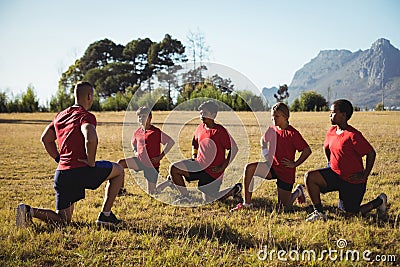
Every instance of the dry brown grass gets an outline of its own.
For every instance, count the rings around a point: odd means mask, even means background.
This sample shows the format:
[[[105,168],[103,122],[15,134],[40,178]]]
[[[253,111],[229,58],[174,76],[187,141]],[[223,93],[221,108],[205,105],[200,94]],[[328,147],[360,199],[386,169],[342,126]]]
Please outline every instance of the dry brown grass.
[[[329,221],[306,224],[304,220],[310,210],[307,204],[296,208],[294,213],[280,213],[276,211],[276,190],[274,182],[264,182],[254,194],[255,209],[231,214],[227,212],[236,202],[214,203],[195,208],[181,208],[168,205],[151,198],[139,188],[130,173],[126,170],[127,188],[132,195],[116,199],[114,212],[128,223],[119,230],[96,229],[93,223],[102,202],[103,190],[87,191],[87,197],[77,204],[73,225],[63,228],[50,226],[37,221],[29,229],[16,229],[15,224],[15,206],[22,201],[34,206],[54,208],[53,175],[56,165],[46,154],[39,141],[41,133],[54,114],[39,113],[35,114],[0,114],[0,151],[2,167],[0,171],[0,215],[0,266],[7,266],[134,266],[235,266],[282,265],[275,254],[272,260],[259,261],[256,253],[265,246],[270,250],[310,250],[337,249],[335,241],[342,237],[348,241],[348,249],[363,251],[371,250],[374,255],[396,255],[397,265],[400,261],[400,221],[400,186],[400,115],[394,112],[357,112],[349,122],[364,134],[377,151],[377,159],[369,180],[364,200],[369,201],[381,192],[386,192],[390,203],[389,217],[387,221],[379,221],[373,213],[368,216],[345,219],[334,212],[338,193],[323,194],[322,199],[329,211]],[[225,186],[241,179],[241,172],[246,162],[260,159],[260,135],[269,123],[269,113],[256,113],[262,126],[260,130],[253,114],[244,112],[234,116],[230,113],[221,112],[216,118],[226,125],[240,146],[240,153],[227,171]],[[299,130],[311,146],[313,153],[307,161],[297,169],[296,182],[302,182],[305,171],[325,166],[325,161],[322,151],[322,143],[329,124],[328,113],[292,113],[290,123]],[[100,141],[97,158],[115,161],[124,156],[122,137],[122,123],[126,114],[120,112],[96,113],[99,124],[98,131]],[[178,131],[177,144],[169,157],[162,161],[161,174],[165,177],[170,160],[190,156],[190,140],[198,122],[196,113],[178,114],[193,122],[183,127],[169,123],[181,118],[171,116],[166,112],[154,112],[153,123],[167,131]],[[322,261],[289,261],[284,264],[295,266],[304,265],[339,265],[344,266],[386,265],[381,262],[368,263],[362,260],[353,262],[326,259]],[[139,180],[142,173],[132,175]]]

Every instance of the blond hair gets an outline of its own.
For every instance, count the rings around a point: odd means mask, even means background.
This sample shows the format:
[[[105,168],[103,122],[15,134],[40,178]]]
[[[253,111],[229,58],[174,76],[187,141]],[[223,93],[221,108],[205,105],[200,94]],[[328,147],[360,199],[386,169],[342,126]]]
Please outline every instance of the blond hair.
[[[276,103],[274,106],[273,106],[271,110],[278,112],[286,118],[287,118],[287,120],[289,119],[290,115],[289,109],[287,105],[281,102]]]

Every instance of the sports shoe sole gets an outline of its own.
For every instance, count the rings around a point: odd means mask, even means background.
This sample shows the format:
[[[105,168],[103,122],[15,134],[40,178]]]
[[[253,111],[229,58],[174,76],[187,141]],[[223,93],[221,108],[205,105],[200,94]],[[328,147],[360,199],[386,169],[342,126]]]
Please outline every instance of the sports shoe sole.
[[[96,220],[96,224],[98,228],[101,228],[102,227],[110,229],[119,227],[123,225],[123,221],[120,222],[116,224],[111,222],[107,222]]]
[[[386,218],[387,216],[387,195],[383,193],[382,192],[379,196],[379,198],[381,198],[383,202],[377,209],[377,211],[378,217],[382,218]]]
[[[29,222],[28,223],[27,212],[26,205],[21,203],[21,204],[18,205],[16,209],[16,226],[19,227],[24,227],[28,226]]]
[[[309,215],[306,219],[306,222],[324,221],[328,220],[327,219],[327,216],[325,214],[321,214],[321,213],[316,214],[315,211]]]
[[[234,207],[235,208],[230,209],[230,212],[233,212],[241,210],[249,209],[253,207],[253,203],[246,205],[246,206],[241,203],[239,203],[239,204]]]
[[[306,197],[304,191],[304,189],[302,185],[298,185],[296,188],[297,190],[297,188],[301,191],[301,195],[297,198],[297,203],[300,204],[304,204],[306,201]]]

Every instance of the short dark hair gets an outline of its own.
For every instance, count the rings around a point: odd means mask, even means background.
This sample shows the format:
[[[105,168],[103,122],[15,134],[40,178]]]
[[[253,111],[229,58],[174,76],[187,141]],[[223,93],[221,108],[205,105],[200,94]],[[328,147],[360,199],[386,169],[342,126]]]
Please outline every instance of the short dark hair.
[[[151,110],[147,107],[146,106],[143,106],[139,107],[136,113],[138,116],[143,114],[151,116],[152,114]]]
[[[74,93],[75,93],[75,97],[79,99],[84,94],[88,92],[87,90],[89,89],[94,90],[94,88],[92,84],[86,81],[80,81],[76,83]]]
[[[212,114],[217,114],[218,110],[218,106],[217,105],[214,101],[210,100],[203,102],[198,108],[198,110],[204,110],[204,109],[208,111]]]
[[[346,118],[348,121],[351,117],[353,113],[353,106],[350,101],[349,101],[345,99],[341,99],[334,101],[333,104],[340,112],[342,112],[346,113]]]

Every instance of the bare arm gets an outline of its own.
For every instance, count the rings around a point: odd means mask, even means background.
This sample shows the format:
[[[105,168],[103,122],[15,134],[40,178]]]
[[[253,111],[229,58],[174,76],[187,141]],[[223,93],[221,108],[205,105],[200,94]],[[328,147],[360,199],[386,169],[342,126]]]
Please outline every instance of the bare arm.
[[[329,148],[324,148],[324,153],[327,160],[328,165],[330,162],[330,158],[331,152]]]
[[[98,140],[96,129],[94,125],[92,124],[86,123],[81,126],[81,131],[84,137],[85,141],[85,147],[86,151],[87,159],[82,159],[79,161],[85,162],[88,166],[93,167],[95,166],[95,160],[97,148]]]
[[[166,145],[164,148],[162,153],[160,154],[164,156],[163,157],[170,151],[173,146],[174,146],[175,142],[173,139],[170,139],[170,140]]]
[[[295,168],[300,165],[310,156],[312,152],[310,147],[306,147],[301,153],[299,158],[295,161],[291,161],[287,159],[282,160],[282,163],[285,167],[290,168]]]
[[[232,146],[232,147],[229,151],[228,156],[227,154],[227,158],[224,162],[224,168],[225,170],[232,161],[233,161],[236,156],[238,151],[238,147],[236,146]]]
[[[212,171],[217,172],[221,172],[225,170],[228,166],[234,159],[236,156],[238,151],[238,147],[236,146],[232,146],[228,153],[227,157],[223,163],[221,165],[212,167]]]
[[[170,141],[165,145],[163,150],[160,155],[151,159],[151,162],[154,163],[161,161],[164,156],[169,152],[175,143],[176,142],[172,139],[170,139]]]
[[[192,142],[192,158],[193,160],[197,158],[198,150],[199,145],[198,144],[197,139],[196,141],[195,137],[193,137]]]
[[[56,159],[59,155],[59,153],[55,142],[57,138],[56,139],[56,134],[54,128],[49,125],[48,125],[44,131],[41,136],[41,141],[47,153],[54,159]]]
[[[376,155],[376,154],[375,150],[371,150],[370,152],[366,154],[366,166],[363,172],[354,174],[348,178],[350,178],[350,180],[358,181],[356,180],[366,180],[370,174],[372,170],[375,161]]]
[[[300,156],[297,160],[296,162],[295,160],[295,165],[296,167],[302,164],[312,153],[311,149],[312,148],[308,147],[306,148],[302,151]]]
[[[264,158],[264,159],[268,161],[268,153],[269,155],[268,143],[263,141],[265,140],[262,138],[261,137],[260,142],[262,151],[262,155]]]
[[[366,156],[366,167],[363,173],[365,179],[367,179],[371,172],[374,165],[375,160],[376,156],[376,154],[375,150],[371,150]]]

